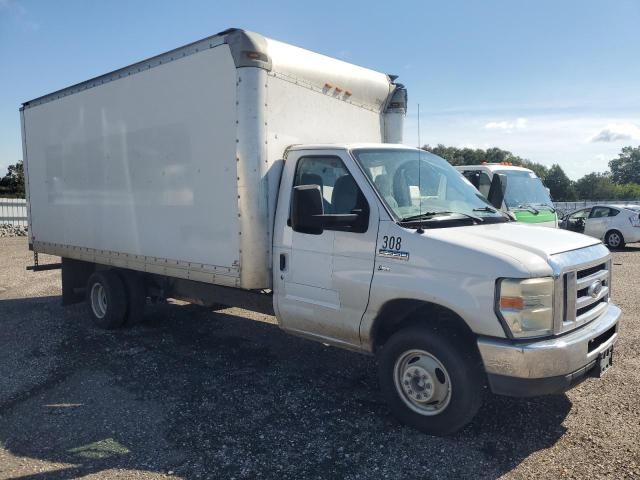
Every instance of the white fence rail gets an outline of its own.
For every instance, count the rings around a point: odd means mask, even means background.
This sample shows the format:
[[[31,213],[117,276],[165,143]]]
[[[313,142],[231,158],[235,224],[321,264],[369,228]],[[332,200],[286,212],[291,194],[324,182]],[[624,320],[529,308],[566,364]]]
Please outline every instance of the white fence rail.
[[[11,198],[0,198],[0,225],[5,224],[16,226],[27,226],[27,212],[26,201],[25,199]]]
[[[8,224],[16,226],[27,226],[27,208],[25,199],[9,198],[0,198],[0,224]],[[564,202],[554,202],[554,205],[560,215],[580,209],[598,204],[629,204],[640,205],[640,200],[632,201],[618,201],[614,200],[608,201],[600,201],[582,200],[584,201]]]
[[[582,200],[584,201],[564,202],[554,202],[554,205],[560,215],[572,212],[579,209],[589,207],[595,205],[612,204],[616,204],[620,205],[627,204],[640,205],[640,200],[632,201],[612,200],[604,201],[600,201]]]

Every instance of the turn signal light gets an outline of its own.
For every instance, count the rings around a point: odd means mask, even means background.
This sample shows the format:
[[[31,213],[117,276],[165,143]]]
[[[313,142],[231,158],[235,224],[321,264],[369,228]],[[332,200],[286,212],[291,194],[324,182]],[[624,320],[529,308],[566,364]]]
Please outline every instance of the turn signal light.
[[[504,296],[500,298],[500,309],[522,310],[524,307],[524,303],[523,298],[519,297],[514,297]]]

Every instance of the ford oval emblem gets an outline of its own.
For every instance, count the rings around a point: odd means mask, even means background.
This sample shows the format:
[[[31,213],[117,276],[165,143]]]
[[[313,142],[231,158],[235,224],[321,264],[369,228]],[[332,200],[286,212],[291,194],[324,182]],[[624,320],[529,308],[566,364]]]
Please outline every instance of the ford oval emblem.
[[[596,280],[589,286],[587,292],[591,297],[596,298],[600,293],[602,289],[603,285],[601,280]]]

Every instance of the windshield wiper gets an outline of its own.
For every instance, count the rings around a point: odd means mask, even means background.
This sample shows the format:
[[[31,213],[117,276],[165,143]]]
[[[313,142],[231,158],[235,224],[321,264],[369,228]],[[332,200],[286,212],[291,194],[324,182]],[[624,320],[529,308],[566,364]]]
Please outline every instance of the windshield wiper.
[[[474,208],[473,211],[476,212],[484,212],[495,213],[498,211],[488,206],[484,206],[486,207],[478,208]]]
[[[535,208],[530,204],[519,204],[517,208],[525,209],[525,210],[529,211],[535,215],[537,215],[539,214],[539,210]]]
[[[479,208],[474,208],[473,211],[496,213],[500,214],[502,217],[507,219],[507,221],[515,221],[515,217],[513,217],[506,212],[504,212],[504,211],[487,206]],[[492,217],[486,217],[489,218],[494,218]]]
[[[533,205],[550,209],[552,213],[555,213],[556,211],[555,207],[551,205],[544,203],[537,203]]]
[[[478,222],[484,222],[483,218],[461,212],[449,211],[439,211],[437,212],[423,212],[423,213],[402,218],[400,221],[403,222],[408,222],[420,220],[425,219],[427,220],[440,215],[461,215],[471,219]]]

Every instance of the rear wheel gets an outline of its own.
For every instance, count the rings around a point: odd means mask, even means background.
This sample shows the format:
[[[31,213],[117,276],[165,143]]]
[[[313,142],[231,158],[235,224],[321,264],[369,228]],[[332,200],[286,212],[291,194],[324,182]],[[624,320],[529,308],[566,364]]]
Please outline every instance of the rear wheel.
[[[445,332],[419,327],[412,327],[398,332],[392,336],[379,352],[379,378],[382,392],[393,414],[402,422],[430,434],[443,435],[455,432],[470,422],[482,404],[484,377],[477,355],[462,340],[451,335],[451,332]]]
[[[90,308],[96,325],[102,328],[111,329],[120,327],[124,324],[127,305],[127,296],[123,283],[117,274],[112,271],[96,271],[89,277],[87,292],[88,292]]]
[[[620,231],[614,230],[610,230],[605,236],[605,242],[610,248],[615,249],[624,248],[625,244],[624,238]]]
[[[123,270],[120,275],[126,291],[127,301],[127,307],[125,317],[125,326],[132,326],[142,321],[144,314],[144,310],[146,302],[146,292],[144,280],[140,275],[133,271]]]

